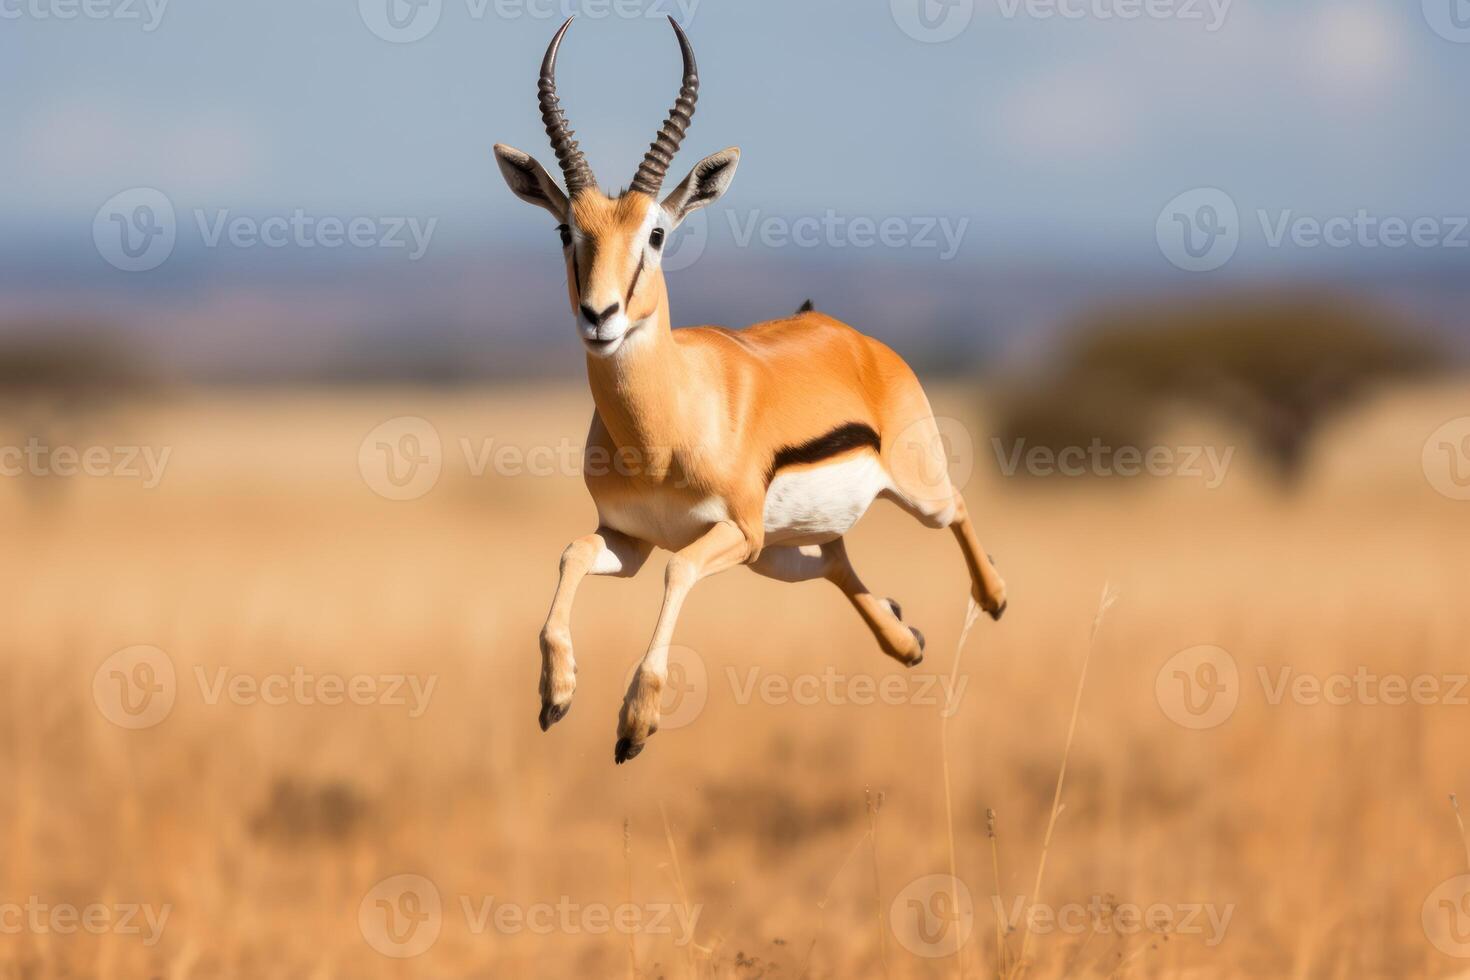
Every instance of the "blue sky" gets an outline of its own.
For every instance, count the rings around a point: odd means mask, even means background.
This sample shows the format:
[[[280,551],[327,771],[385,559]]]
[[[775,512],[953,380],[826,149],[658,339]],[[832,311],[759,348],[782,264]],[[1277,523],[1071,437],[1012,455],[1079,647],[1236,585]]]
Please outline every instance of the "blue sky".
[[[1235,0],[1212,25],[1223,0],[1150,0],[1164,16],[1121,19],[1131,0],[845,0],[587,0],[562,57],[563,100],[603,182],[624,185],[678,87],[678,50],[660,13],[683,10],[704,76],[698,115],[676,169],[680,174],[703,154],[737,143],[745,154],[727,205],[788,213],[971,215],[976,249],[1046,251],[1152,242],[1151,229],[1163,203],[1193,186],[1223,187],[1241,206],[1333,215],[1362,208],[1406,216],[1465,212],[1470,153],[1470,47],[1435,33],[1433,5],[1467,1]],[[545,217],[510,197],[493,166],[488,147],[503,140],[550,161],[534,104],[536,65],[566,0],[440,0],[434,30],[412,43],[390,43],[368,27],[391,0],[169,0],[152,31],[146,0],[88,0],[139,18],[56,19],[72,0],[0,0],[0,131],[0,201],[13,227],[87,228],[101,201],[127,186],[157,186],[183,207],[439,215],[446,238],[512,241],[545,231]],[[942,44],[915,39],[900,26],[918,1],[936,22],[965,26]],[[1079,16],[1045,15],[1050,1]]]

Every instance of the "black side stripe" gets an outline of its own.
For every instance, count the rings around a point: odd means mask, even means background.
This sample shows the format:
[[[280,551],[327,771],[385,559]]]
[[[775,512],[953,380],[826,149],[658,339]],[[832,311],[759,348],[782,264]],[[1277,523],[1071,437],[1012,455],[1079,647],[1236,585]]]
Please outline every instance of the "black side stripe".
[[[882,448],[878,433],[865,423],[849,422],[823,435],[796,446],[787,446],[777,452],[766,474],[766,484],[770,483],[778,470],[785,466],[812,463],[856,449],[865,447],[878,451]]]

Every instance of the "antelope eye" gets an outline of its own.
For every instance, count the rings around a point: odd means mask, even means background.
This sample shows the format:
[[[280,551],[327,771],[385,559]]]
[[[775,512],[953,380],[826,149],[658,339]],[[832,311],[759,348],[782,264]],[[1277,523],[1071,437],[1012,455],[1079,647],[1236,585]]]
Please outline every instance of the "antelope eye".
[[[561,224],[557,228],[564,249],[571,246],[572,238],[569,226],[565,224]]]
[[[662,227],[655,227],[651,232],[649,238],[649,245],[656,251],[662,247],[666,233]]]

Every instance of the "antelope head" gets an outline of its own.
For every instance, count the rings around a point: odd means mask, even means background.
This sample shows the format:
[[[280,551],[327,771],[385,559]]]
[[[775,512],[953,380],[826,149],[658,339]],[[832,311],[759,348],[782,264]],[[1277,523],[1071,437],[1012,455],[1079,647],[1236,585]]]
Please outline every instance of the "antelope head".
[[[665,175],[693,117],[700,82],[692,48],[682,28],[670,17],[683,58],[683,82],[676,101],[627,189],[614,198],[602,192],[560,106],[555,77],[557,51],[572,21],[569,17],[553,38],[543,59],[538,87],[541,115],[565,182],[565,192],[532,156],[502,143],[494,146],[498,165],[512,191],[523,200],[547,210],[556,220],[566,263],[569,300],[579,335],[592,357],[607,358],[646,339],[651,332],[668,330],[667,296],[660,260],[666,239],[690,213],[718,199],[730,185],[741,153],[734,146],[703,159],[661,203],[658,199]]]

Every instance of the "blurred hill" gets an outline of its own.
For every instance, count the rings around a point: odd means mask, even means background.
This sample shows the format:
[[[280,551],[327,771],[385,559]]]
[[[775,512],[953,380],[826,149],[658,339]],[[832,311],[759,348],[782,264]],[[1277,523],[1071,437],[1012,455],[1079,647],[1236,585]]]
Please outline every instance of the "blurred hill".
[[[122,273],[106,265],[93,250],[55,243],[30,250],[0,248],[0,347],[37,334],[68,344],[66,333],[104,341],[163,378],[212,382],[420,381],[439,383],[501,378],[582,376],[582,358],[566,319],[563,272],[553,244],[485,245],[433,250],[417,263],[365,253],[178,250],[161,268],[145,273]],[[676,325],[711,323],[736,326],[787,314],[805,299],[892,345],[926,375],[964,375],[1046,361],[1063,337],[1096,311],[1149,300],[1208,304],[1281,281],[1247,271],[1199,277],[1159,270],[1157,261],[1078,256],[1063,262],[1021,257],[944,261],[905,252],[738,249],[713,239],[699,261],[668,276]],[[1457,267],[1380,265],[1299,271],[1289,282],[1352,302],[1369,302],[1443,338],[1449,350],[1470,350],[1470,282]]]

